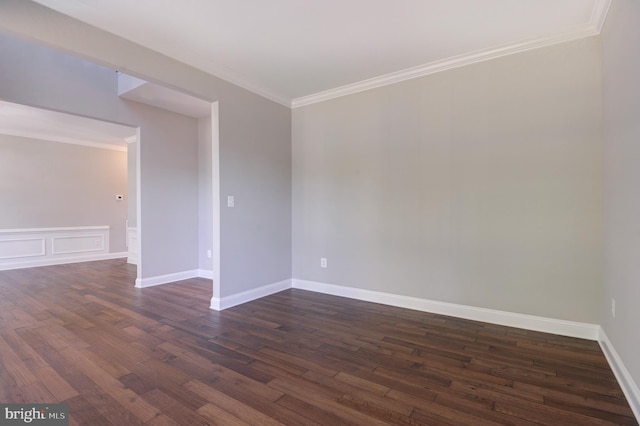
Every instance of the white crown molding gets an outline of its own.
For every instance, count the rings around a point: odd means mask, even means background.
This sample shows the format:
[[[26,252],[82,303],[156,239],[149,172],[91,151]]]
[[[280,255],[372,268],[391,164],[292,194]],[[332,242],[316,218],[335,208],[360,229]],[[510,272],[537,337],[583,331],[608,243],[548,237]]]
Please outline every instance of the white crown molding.
[[[605,21],[612,0],[596,0],[589,23],[574,28],[566,32],[519,42],[448,58],[396,72],[391,73],[310,95],[297,98],[291,101],[291,108],[296,108],[384,86],[432,74],[443,71],[510,55],[592,36],[599,34]]]
[[[495,59],[514,54],[592,36],[598,34],[595,28],[590,25],[586,25],[575,30],[564,33],[507,45],[495,48],[478,51],[468,54],[452,57],[396,72],[387,74],[311,95],[295,99],[291,101],[292,109],[360,92],[385,86],[468,65]]]
[[[95,148],[111,150],[123,152],[127,152],[127,147],[123,146],[113,145],[106,143],[64,137],[58,136],[53,136],[36,132],[26,131],[20,131],[12,129],[4,129],[0,128],[0,134],[35,139],[46,141],[54,142],[77,145],[86,146]]]

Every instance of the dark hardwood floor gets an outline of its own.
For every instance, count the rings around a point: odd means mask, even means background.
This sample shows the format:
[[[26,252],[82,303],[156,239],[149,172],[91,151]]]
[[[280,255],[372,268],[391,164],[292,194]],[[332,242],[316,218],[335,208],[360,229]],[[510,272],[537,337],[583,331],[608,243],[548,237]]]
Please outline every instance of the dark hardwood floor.
[[[431,314],[297,290],[289,290],[221,312],[208,310],[212,282],[196,279],[141,290],[133,287],[135,268],[119,260],[0,272],[0,402],[69,403],[71,424],[84,425],[326,425],[637,425],[633,415],[597,343]]]

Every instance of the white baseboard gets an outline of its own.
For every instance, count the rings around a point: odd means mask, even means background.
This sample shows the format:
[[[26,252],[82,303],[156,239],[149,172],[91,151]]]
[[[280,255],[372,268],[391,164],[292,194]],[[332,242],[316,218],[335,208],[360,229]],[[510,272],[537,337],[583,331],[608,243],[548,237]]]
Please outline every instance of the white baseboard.
[[[489,309],[437,301],[368,290],[296,279],[292,279],[292,287],[307,290],[344,297],[405,308],[484,322],[567,336],[582,338],[592,340],[598,340],[599,332],[599,325],[583,323]]]
[[[628,402],[637,420],[640,422],[640,390],[625,366],[610,340],[602,328],[600,328],[599,339],[599,343],[606,358],[613,371],[616,378],[623,391]]]
[[[219,311],[264,297],[287,289],[292,288],[291,279],[287,279],[282,281],[270,284],[254,289],[219,298],[212,297],[210,307],[211,309]]]
[[[3,270],[19,269],[37,267],[86,262],[124,258],[128,257],[125,251],[124,253],[106,253],[83,255],[75,255],[71,257],[62,257],[41,259],[15,262],[11,263],[7,263],[0,265],[0,271]]]
[[[135,265],[137,265],[137,255],[136,253],[128,252],[127,261],[127,263]]]
[[[195,269],[194,270],[190,270],[174,273],[158,276],[143,278],[137,278],[135,283],[135,287],[140,288],[144,288],[153,286],[160,285],[193,278],[199,277],[199,270]]]
[[[199,269],[198,272],[198,276],[201,278],[209,279],[213,279],[213,271],[211,270],[207,270]]]

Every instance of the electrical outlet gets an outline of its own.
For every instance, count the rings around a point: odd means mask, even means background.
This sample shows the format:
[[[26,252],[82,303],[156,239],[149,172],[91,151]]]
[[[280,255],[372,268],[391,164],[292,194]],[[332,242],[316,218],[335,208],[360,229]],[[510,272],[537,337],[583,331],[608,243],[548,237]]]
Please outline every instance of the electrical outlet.
[[[327,258],[321,258],[320,261],[320,267],[323,268],[327,268]]]
[[[612,298],[611,301],[611,313],[613,318],[615,318],[616,314],[616,304],[615,299]]]

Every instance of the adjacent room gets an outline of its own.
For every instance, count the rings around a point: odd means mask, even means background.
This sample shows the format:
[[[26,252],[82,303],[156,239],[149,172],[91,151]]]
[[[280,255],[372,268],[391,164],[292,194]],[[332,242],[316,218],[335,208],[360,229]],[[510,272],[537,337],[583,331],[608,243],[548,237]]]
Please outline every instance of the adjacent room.
[[[640,5],[632,0],[506,0],[298,2],[283,0],[262,4],[224,0],[175,2],[82,0],[4,0],[0,12],[0,404],[63,410],[69,424],[160,425],[226,424],[637,425],[640,413],[639,309],[640,196],[636,191],[640,146]]]

